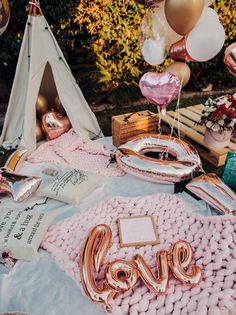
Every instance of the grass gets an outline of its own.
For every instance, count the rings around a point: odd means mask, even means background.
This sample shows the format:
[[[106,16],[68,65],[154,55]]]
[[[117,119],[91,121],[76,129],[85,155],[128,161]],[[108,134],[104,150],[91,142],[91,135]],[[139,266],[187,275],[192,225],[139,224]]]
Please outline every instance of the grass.
[[[112,116],[117,115],[123,114],[131,112],[136,112],[144,110],[149,110],[153,112],[157,113],[157,107],[153,105],[146,104],[142,104],[140,105],[123,107],[119,106],[121,107],[116,106],[114,109],[110,110],[105,110],[101,112],[96,113],[96,116],[99,123],[105,136],[112,136],[111,123]],[[206,98],[198,97],[194,97],[192,98],[184,99],[180,101],[180,107],[182,108],[206,102]],[[174,101],[168,105],[167,110],[175,110],[176,106],[176,101]]]

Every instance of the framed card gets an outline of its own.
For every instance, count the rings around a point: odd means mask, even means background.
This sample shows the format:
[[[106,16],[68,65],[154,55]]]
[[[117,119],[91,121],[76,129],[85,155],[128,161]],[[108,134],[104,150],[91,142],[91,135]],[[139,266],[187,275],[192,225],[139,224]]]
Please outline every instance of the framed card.
[[[137,246],[154,245],[159,244],[159,239],[153,217],[151,216],[133,216],[120,218],[118,220],[119,231],[120,243],[120,247]]]

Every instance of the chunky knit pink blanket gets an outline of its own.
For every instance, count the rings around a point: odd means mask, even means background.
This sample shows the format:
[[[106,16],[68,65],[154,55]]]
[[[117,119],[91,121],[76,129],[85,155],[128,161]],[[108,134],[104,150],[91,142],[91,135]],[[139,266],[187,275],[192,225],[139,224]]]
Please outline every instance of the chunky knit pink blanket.
[[[50,228],[46,235],[42,245],[53,257],[60,267],[80,286],[80,277],[78,261],[81,250],[89,232],[95,225],[105,223],[112,229],[112,245],[108,253],[106,262],[121,259],[131,260],[135,254],[141,254],[149,265],[156,276],[157,272],[155,256],[157,251],[161,249],[169,250],[174,242],[181,240],[187,240],[192,246],[195,253],[195,259],[194,264],[201,266],[203,273],[203,280],[199,286],[192,288],[183,285],[172,277],[167,294],[158,296],[153,293],[140,281],[137,288],[117,295],[114,301],[115,305],[115,314],[129,315],[162,315],[167,314],[182,315],[186,314],[197,315],[217,315],[236,314],[236,217],[229,215],[210,217],[204,217],[194,214],[186,208],[184,201],[173,195],[160,194],[137,198],[130,198],[118,197],[110,198],[72,217],[58,223]],[[153,215],[160,238],[160,245],[150,246],[120,248],[118,233],[117,218],[136,215]],[[103,278],[104,267],[98,275],[98,280]]]
[[[28,161],[32,163],[52,162],[57,164],[64,168],[69,166],[74,168],[99,174],[106,176],[120,176],[124,175],[124,171],[120,169],[116,163],[110,163],[110,154],[103,144],[93,141],[85,141],[71,128],[70,131],[64,134],[60,137],[54,140],[46,142],[41,145],[28,157]]]

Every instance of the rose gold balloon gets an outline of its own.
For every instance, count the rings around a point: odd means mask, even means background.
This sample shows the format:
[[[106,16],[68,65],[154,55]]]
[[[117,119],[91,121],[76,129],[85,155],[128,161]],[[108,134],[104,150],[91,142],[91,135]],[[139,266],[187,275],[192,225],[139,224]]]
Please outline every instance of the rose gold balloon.
[[[26,199],[37,190],[42,180],[38,177],[32,176],[26,176],[22,175],[2,169],[0,171],[0,194],[6,194],[11,195],[14,201],[16,202],[20,202]]]
[[[45,114],[44,114],[42,118],[42,128],[47,140],[51,140],[57,138],[66,132],[71,128],[71,124],[68,118],[69,117],[64,116],[59,113],[55,112],[49,112]]]
[[[195,61],[188,53],[186,47],[186,42],[187,38],[185,37],[184,37],[177,42],[173,44],[170,48],[169,53],[169,57],[174,60],[180,60],[191,61]]]
[[[166,18],[169,24],[175,32],[179,34],[184,36],[185,35],[192,30],[195,25],[200,17],[202,13],[204,6],[204,1],[202,0],[166,0],[165,3],[165,10]]]
[[[37,116],[40,118],[41,117],[49,111],[50,109],[48,102],[45,96],[41,94],[39,94],[36,102],[36,110]]]
[[[42,130],[40,121],[37,119],[36,122],[36,140],[37,142],[41,141],[44,137],[43,132]]]
[[[236,42],[227,47],[227,48],[224,55],[224,62],[227,68],[231,74],[235,77],[236,77]]]
[[[62,115],[66,115],[66,112],[62,104],[58,95],[55,97],[54,104],[54,106],[53,106],[56,112],[58,112],[62,114]]]
[[[188,267],[192,260],[193,256],[193,250],[191,246],[188,242],[187,242],[183,240],[176,242],[173,246],[171,253],[168,255],[170,256],[169,263],[171,269],[174,275],[174,277],[184,284],[193,287],[197,285],[201,282],[202,276],[201,268],[198,266],[193,266],[191,273],[187,273],[185,269]]]
[[[156,278],[154,277],[152,272],[150,268],[146,263],[142,256],[138,255],[134,256],[134,261],[136,265],[140,275],[142,279],[145,284],[150,290],[156,294],[163,293],[165,293],[168,287],[169,276],[168,255],[167,251],[161,250],[163,251],[158,252],[156,256],[158,277]]]
[[[94,269],[97,273],[101,266],[102,262],[106,255],[111,243],[111,229],[106,225],[98,225],[92,229],[85,243],[80,259],[80,274],[82,286],[85,293],[92,301],[106,306],[107,311],[112,312],[112,306],[110,302],[113,298],[116,295],[117,291],[107,285],[106,281],[100,286],[98,286],[94,277]]]
[[[10,6],[8,0],[0,0],[0,35],[5,31],[9,22],[10,16]]]
[[[135,286],[139,278],[138,271],[133,263],[123,260],[117,260],[108,264],[108,266],[106,272],[106,278],[108,285],[117,291],[127,291]]]
[[[170,65],[166,68],[165,68],[164,72],[168,72],[178,77],[178,78],[182,84],[183,87],[187,84],[189,80],[191,75],[191,71],[189,67],[186,63],[182,62],[174,62],[174,63]]]

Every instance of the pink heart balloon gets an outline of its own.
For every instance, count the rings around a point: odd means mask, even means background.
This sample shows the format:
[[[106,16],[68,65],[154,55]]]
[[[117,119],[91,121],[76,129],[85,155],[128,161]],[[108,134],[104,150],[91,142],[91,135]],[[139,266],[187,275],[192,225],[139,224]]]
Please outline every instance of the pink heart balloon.
[[[181,87],[181,83],[179,79],[174,75],[168,72],[159,73],[155,72],[148,72],[144,74],[140,80],[139,85],[141,91],[144,97],[146,97],[149,102],[160,107],[162,110],[174,99],[178,96]]]

